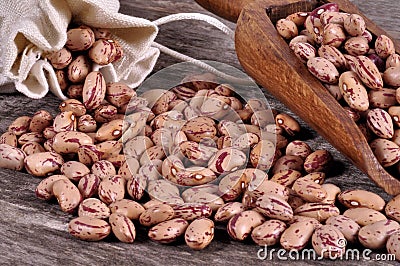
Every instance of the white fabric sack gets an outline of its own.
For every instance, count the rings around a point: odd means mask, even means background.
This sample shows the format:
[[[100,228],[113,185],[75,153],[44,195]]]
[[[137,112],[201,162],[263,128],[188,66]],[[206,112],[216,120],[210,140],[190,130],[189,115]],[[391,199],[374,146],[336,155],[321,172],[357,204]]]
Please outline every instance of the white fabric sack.
[[[124,57],[119,61],[104,67],[94,67],[106,76],[107,81],[123,81],[132,87],[137,87],[152,70],[160,53],[152,44],[158,32],[156,24],[148,20],[118,13],[119,7],[119,0],[3,0],[0,6],[0,35],[3,39],[0,43],[1,54],[0,69],[0,85],[4,85],[13,81],[16,90],[32,98],[43,98],[50,90],[56,95],[63,99],[67,98],[62,93],[55,77],[55,73],[50,63],[40,58],[43,52],[56,51],[61,49],[66,42],[68,25],[73,22],[99,28],[110,28],[114,38],[119,41],[124,51]],[[12,91],[13,86],[2,86],[2,92]]]

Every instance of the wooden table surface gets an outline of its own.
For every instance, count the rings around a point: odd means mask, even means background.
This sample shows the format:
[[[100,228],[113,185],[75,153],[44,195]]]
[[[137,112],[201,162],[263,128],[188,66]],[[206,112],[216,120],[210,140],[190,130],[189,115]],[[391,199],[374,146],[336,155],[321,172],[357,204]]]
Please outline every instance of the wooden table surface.
[[[265,263],[272,264],[289,263],[277,260],[263,262],[256,257],[259,247],[249,241],[242,243],[231,240],[222,228],[217,228],[215,239],[209,247],[202,251],[192,251],[182,242],[171,245],[161,245],[147,240],[147,233],[143,230],[139,230],[135,244],[125,244],[109,240],[96,243],[83,242],[72,238],[66,231],[67,224],[72,217],[60,211],[56,202],[43,202],[35,197],[34,190],[40,180],[27,174],[0,169],[0,265],[7,265],[124,265],[180,265],[205,264],[214,265],[228,263],[232,265],[249,265]],[[157,41],[169,47],[198,59],[214,60],[239,67],[232,42],[218,31],[204,23],[183,21],[162,26]],[[361,188],[377,192],[387,200],[388,196],[312,130],[302,123],[304,133],[303,138],[314,148],[325,148],[331,151],[337,161],[334,173],[326,181],[339,185],[342,189]],[[178,12],[194,12],[209,13],[190,0],[175,1],[171,0],[121,0],[121,12],[129,15],[142,17],[153,20],[166,15]],[[40,100],[32,100],[18,94],[0,95],[0,133],[4,132],[9,124],[17,117],[23,115],[32,115],[40,107],[56,114],[59,101],[51,94]],[[354,0],[364,13],[379,25],[392,34],[396,39],[400,39],[400,6],[397,0]],[[155,69],[157,70],[178,62],[178,61],[162,53]],[[301,265],[327,265],[333,262],[328,260],[318,261],[306,261],[292,262]],[[274,99],[266,94],[271,106],[283,111],[289,111]],[[382,262],[365,260],[361,262],[366,265],[379,265],[396,264],[396,262]],[[359,261],[337,261],[338,265],[358,265]],[[235,24],[228,23],[233,29]]]

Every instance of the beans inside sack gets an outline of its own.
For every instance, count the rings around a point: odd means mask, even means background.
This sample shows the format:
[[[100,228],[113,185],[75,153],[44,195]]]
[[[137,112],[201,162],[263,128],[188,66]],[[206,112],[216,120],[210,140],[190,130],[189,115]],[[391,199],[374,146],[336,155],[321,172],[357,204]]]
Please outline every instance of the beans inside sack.
[[[380,164],[388,170],[395,177],[400,175],[400,55],[396,53],[394,43],[389,37],[384,35],[374,36],[367,30],[365,20],[359,15],[340,12],[338,4],[330,3],[319,7],[311,12],[300,12],[292,14],[276,23],[276,28],[279,34],[288,41],[290,47],[298,58],[306,65],[311,73],[322,82],[329,91],[339,102],[350,116],[357,124],[369,143],[372,150]]]

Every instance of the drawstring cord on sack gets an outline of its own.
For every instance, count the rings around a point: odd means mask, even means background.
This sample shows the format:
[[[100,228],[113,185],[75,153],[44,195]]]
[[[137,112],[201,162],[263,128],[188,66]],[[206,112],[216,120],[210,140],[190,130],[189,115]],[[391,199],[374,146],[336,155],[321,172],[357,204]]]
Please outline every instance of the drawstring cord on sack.
[[[228,81],[244,85],[253,85],[254,83],[250,79],[240,78],[235,77],[220,71],[212,66],[202,61],[183,54],[162,45],[156,42],[152,42],[152,46],[158,49],[162,52],[184,62],[188,62],[193,64]],[[226,25],[217,19],[212,17],[208,15],[197,13],[179,13],[166,16],[153,21],[158,27],[162,25],[170,22],[186,20],[196,20],[205,22],[215,27],[224,33],[233,41],[235,33]]]

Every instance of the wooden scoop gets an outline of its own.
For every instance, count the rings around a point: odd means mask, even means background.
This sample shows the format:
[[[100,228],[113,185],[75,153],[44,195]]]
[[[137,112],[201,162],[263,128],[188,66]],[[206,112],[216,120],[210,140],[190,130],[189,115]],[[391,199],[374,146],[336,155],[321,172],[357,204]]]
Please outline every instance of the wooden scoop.
[[[374,182],[388,193],[394,195],[400,194],[400,181],[388,173],[378,162],[365,138],[355,123],[317,78],[313,76],[306,67],[293,53],[286,42],[276,31],[274,25],[277,20],[299,11],[311,11],[316,7],[328,2],[334,2],[339,4],[341,11],[358,14],[364,17],[369,31],[375,35],[388,34],[363,15],[359,9],[347,0],[326,1],[308,0],[195,0],[203,6],[219,15],[232,21],[237,21],[235,44],[239,61],[247,73],[279,100],[299,116],[338,150],[349,158],[356,166],[370,177]],[[396,52],[400,52],[399,42],[395,42]],[[356,180],[349,180],[350,183]]]

